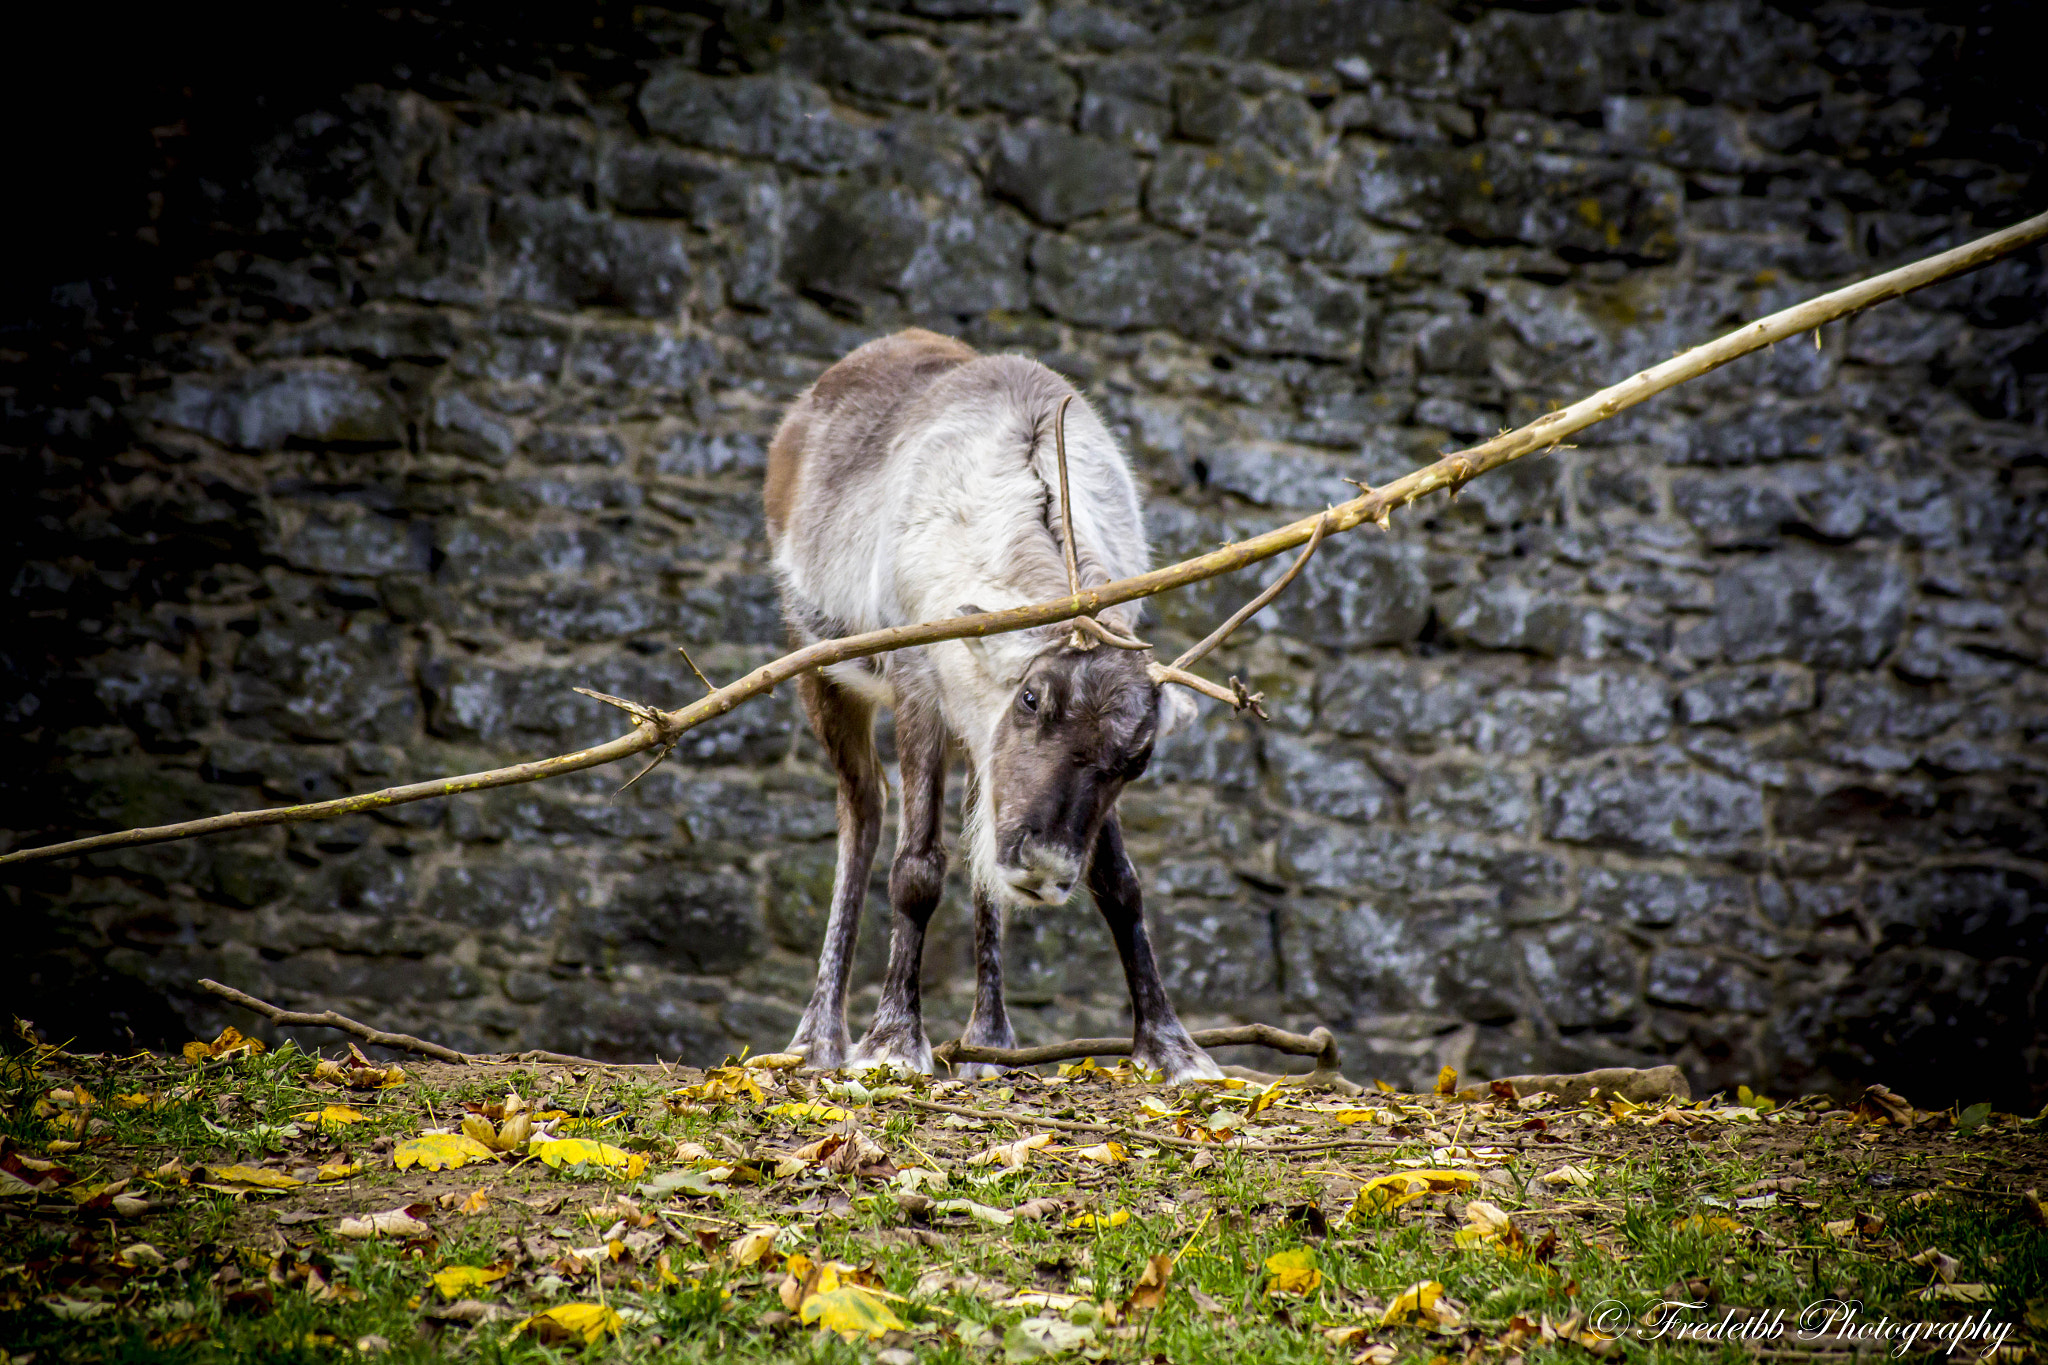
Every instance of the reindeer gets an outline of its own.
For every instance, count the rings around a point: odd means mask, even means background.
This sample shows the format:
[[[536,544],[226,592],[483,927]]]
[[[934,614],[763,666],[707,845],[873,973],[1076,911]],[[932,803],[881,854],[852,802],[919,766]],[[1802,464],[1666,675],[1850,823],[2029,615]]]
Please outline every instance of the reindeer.
[[[803,706],[838,775],[838,850],[831,906],[813,994],[789,1047],[818,1069],[889,1064],[929,1074],[933,1058],[921,1015],[920,972],[926,927],[940,900],[947,863],[940,827],[949,756],[964,750],[968,775],[964,841],[970,861],[976,949],[976,998],[962,1041],[1001,1048],[1016,1045],[1003,997],[1001,943],[1006,904],[1061,905],[1084,877],[1121,955],[1133,1012],[1133,1059],[1178,1081],[1222,1074],[1178,1019],[1160,977],[1115,808],[1120,792],[1146,769],[1157,740],[1193,715],[1193,700],[1169,685],[1201,681],[1140,657],[1135,605],[1118,605],[1066,625],[953,641],[830,666],[798,679]],[[797,645],[891,626],[1034,603],[1145,571],[1149,555],[1134,479],[1114,439],[1084,399],[1052,370],[1021,356],[983,356],[958,340],[912,329],[859,347],[825,371],[788,411],[770,446],[764,501],[784,613]],[[889,962],[877,1016],[857,1046],[850,1044],[845,1002],[858,922],[883,822],[886,786],[871,730],[878,705],[894,709],[901,776],[900,836],[889,879],[892,926]]]

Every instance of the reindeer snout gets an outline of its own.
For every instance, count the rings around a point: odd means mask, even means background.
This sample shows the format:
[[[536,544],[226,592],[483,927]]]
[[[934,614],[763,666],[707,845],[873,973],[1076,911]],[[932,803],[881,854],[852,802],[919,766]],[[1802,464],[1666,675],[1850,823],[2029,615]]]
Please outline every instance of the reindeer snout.
[[[1079,860],[1066,851],[1037,844],[1025,839],[1011,859],[1006,859],[1001,871],[1010,888],[1026,899],[1047,905],[1062,905],[1071,893],[1080,871]]]

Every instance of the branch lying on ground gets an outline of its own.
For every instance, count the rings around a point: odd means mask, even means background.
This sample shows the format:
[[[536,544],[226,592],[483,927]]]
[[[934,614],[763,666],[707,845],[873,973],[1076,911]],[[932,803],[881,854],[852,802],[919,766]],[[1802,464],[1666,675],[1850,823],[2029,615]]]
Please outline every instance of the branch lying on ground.
[[[997,1048],[959,1042],[944,1043],[934,1050],[934,1058],[950,1065],[981,1063],[1018,1067],[1097,1056],[1129,1056],[1133,1045],[1129,1037],[1072,1040],[1026,1048]],[[1328,1028],[1319,1026],[1308,1035],[1294,1034],[1263,1023],[1197,1031],[1191,1035],[1196,1045],[1206,1048],[1235,1045],[1259,1045],[1292,1055],[1317,1057],[1318,1069],[1336,1072],[1342,1066],[1335,1037]]]
[[[1131,1127],[1059,1119],[1021,1112],[952,1105],[906,1095],[904,1102],[916,1109],[962,1116],[993,1122],[1008,1122],[1027,1127],[1051,1128],[1061,1131],[1088,1133],[1125,1139],[1133,1143],[1147,1143],[1197,1151],[1234,1150],[1256,1151],[1265,1154],[1293,1154],[1317,1151],[1399,1146],[1408,1139],[1351,1138],[1311,1143],[1236,1148],[1228,1142],[1203,1142]]]
[[[282,1026],[325,1027],[348,1033],[373,1044],[414,1053],[455,1065],[517,1061],[593,1066],[606,1064],[589,1059],[549,1052],[537,1051],[511,1055],[467,1054],[405,1034],[390,1033],[328,1010],[316,1014],[290,1011],[210,979],[201,979],[198,984],[204,989]]]
[[[1966,272],[2048,238],[2048,214],[2039,215],[1977,241],[1794,306],[1737,329],[1511,432],[1457,453],[1327,511],[1196,558],[1042,604],[881,630],[817,644],[792,652],[681,709],[663,712],[634,703],[619,703],[635,717],[635,732],[597,746],[538,761],[299,806],[241,812],[174,824],[116,832],[0,855],[3,866],[239,829],[321,820],[466,792],[536,781],[603,765],[654,748],[673,745],[678,736],[793,678],[825,665],[948,640],[987,636],[1053,624],[1239,570],[1304,544],[1318,532],[1340,535],[1368,522],[1387,529],[1391,512],[1441,490],[1456,491],[1471,479],[1535,451],[1552,448],[1571,435],[1744,355],[1893,298]]]

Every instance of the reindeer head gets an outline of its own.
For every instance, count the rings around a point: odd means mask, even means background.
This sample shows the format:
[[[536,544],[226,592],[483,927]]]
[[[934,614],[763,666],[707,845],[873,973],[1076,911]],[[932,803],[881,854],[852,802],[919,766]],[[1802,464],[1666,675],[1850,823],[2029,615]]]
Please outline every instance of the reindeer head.
[[[1026,668],[991,736],[987,798],[997,872],[1008,891],[1024,901],[1055,905],[1064,902],[1085,871],[1093,844],[1125,785],[1147,769],[1155,741],[1192,706],[1174,693],[1168,700],[1141,658],[1119,650],[1059,648],[1040,655]]]

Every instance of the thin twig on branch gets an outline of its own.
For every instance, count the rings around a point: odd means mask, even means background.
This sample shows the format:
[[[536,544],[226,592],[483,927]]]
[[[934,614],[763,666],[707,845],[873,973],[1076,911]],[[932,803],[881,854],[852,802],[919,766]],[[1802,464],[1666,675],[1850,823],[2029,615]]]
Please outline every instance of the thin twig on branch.
[[[1321,526],[1326,535],[1342,534],[1368,522],[1385,527],[1391,512],[1438,491],[1460,488],[1471,479],[1535,451],[1553,448],[1567,437],[1737,358],[1880,303],[1982,266],[2048,238],[2048,213],[1954,249],[1818,297],[1746,325],[1519,428],[1434,463],[1322,513],[1182,562],[1046,603],[881,630],[819,643],[794,651],[678,710],[658,713],[660,720],[637,719],[635,731],[600,745],[538,761],[298,806],[241,812],[167,825],[114,832],[0,855],[4,866],[240,829],[321,820],[467,792],[542,780],[603,765],[661,745],[792,678],[826,665],[947,640],[986,636],[1049,625],[1242,569],[1308,542]],[[1210,683],[1202,689],[1213,696],[1223,690]]]

